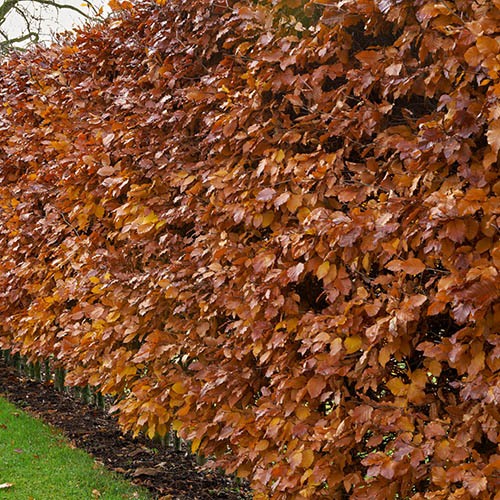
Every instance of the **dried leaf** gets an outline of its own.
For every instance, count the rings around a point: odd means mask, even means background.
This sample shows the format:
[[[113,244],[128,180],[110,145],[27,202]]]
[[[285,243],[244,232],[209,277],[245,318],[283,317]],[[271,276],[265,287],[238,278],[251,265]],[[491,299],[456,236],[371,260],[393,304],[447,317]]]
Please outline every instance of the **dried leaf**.
[[[319,266],[316,272],[316,275],[318,279],[322,279],[323,278],[328,274],[330,267],[330,263],[329,261],[325,261]]]
[[[187,390],[184,385],[180,382],[177,382],[173,384],[172,389],[176,394],[182,395],[186,393],[187,391]]]
[[[276,195],[276,191],[272,188],[265,188],[259,192],[256,198],[259,201],[268,201],[272,200],[275,196]]]
[[[326,381],[321,377],[314,377],[310,379],[309,380],[306,385],[307,390],[311,398],[315,399],[316,398],[322,393],[326,386]]]
[[[500,119],[498,120],[493,120],[490,124],[488,130],[486,134],[488,142],[492,149],[494,154],[497,155],[500,148]]]
[[[140,467],[136,469],[135,469],[133,473],[131,474],[133,478],[143,476],[154,477],[159,475],[163,472],[159,469],[151,467]]]
[[[408,384],[403,383],[401,379],[397,378],[391,378],[386,384],[387,388],[391,391],[391,393],[397,396],[402,396],[406,394],[408,390]]]
[[[304,264],[300,262],[294,266],[288,269],[287,274],[291,281],[296,283],[299,279],[305,268]]]
[[[351,336],[344,339],[344,346],[347,353],[347,354],[351,354],[357,351],[361,348],[362,344],[362,338],[356,335],[355,336]]]
[[[254,450],[260,452],[266,450],[269,446],[269,441],[267,440],[260,440],[255,446]]]
[[[386,266],[389,270],[397,272],[398,271],[403,271],[409,274],[414,275],[422,273],[426,269],[426,265],[418,258],[412,258],[405,260],[393,260],[389,262]]]

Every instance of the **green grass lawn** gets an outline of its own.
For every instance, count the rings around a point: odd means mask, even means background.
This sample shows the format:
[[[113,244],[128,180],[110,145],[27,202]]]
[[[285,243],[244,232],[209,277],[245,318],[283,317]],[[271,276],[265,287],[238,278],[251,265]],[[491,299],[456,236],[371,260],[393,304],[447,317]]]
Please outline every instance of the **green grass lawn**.
[[[64,437],[55,430],[28,415],[0,398],[0,499],[25,500],[81,500],[148,499],[152,497],[144,490],[134,486],[95,463],[93,459],[83,451],[72,448]]]

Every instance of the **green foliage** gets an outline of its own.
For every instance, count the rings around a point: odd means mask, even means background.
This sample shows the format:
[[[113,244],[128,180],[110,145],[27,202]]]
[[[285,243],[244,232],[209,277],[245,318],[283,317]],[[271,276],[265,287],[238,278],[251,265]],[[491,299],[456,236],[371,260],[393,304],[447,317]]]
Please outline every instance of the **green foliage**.
[[[70,447],[66,440],[55,431],[4,401],[0,398],[0,454],[1,458],[0,473],[0,495],[3,499],[24,500],[29,498],[38,499],[54,499],[77,500],[99,498],[104,500],[145,499],[149,498],[148,493],[139,488],[134,487],[98,465],[84,452]]]

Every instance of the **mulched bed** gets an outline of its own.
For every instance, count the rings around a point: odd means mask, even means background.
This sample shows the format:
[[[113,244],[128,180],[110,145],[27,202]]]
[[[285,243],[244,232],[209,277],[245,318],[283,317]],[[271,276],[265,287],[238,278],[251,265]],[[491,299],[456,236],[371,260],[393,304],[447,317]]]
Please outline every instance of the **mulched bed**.
[[[1,360],[0,365],[0,394],[17,406],[42,419],[47,423],[61,430],[75,446],[85,450],[106,467],[124,475],[135,484],[141,484],[150,490],[155,498],[167,500],[198,500],[219,499],[236,500],[251,499],[250,489],[217,471],[203,471],[188,453],[167,447],[156,446],[148,439],[140,436],[135,439],[121,433],[114,419],[100,409],[90,406],[70,395],[56,391],[51,384],[36,382],[20,376],[14,368],[7,366]]]

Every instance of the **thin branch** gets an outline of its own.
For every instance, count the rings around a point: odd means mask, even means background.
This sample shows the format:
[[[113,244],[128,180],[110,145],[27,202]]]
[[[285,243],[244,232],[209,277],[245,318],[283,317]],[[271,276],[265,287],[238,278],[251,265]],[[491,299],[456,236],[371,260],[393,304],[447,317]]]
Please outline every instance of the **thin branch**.
[[[31,0],[30,3],[35,3],[37,4],[50,6],[55,8],[59,10],[66,9],[72,10],[78,13],[87,19],[93,19],[93,16],[86,13],[77,7],[67,4],[57,2],[53,0]],[[27,1],[25,0],[14,0],[17,1]]]
[[[31,24],[32,17],[27,15],[29,14],[23,9],[16,5],[14,8],[14,9],[24,20],[29,31]]]
[[[74,11],[85,19],[92,20],[102,18],[101,13],[93,4],[91,0],[86,1],[89,11],[87,12],[75,6],[64,3],[64,0],[0,0],[0,27],[2,27],[11,13],[14,13],[20,17],[24,23],[22,34],[12,38],[0,28],[0,38],[6,39],[0,42],[0,51],[5,52],[9,46],[12,47],[16,44],[20,44],[27,41],[38,42],[43,29],[44,15],[42,9],[36,14],[32,14],[28,8],[28,4],[34,6],[38,5],[40,9],[44,8],[52,8],[58,11],[64,9]]]
[[[0,6],[0,24],[4,24],[3,23],[8,14],[16,5],[20,0],[8,0],[4,1]]]
[[[2,41],[0,41],[0,48],[4,48],[15,43],[19,43],[25,41],[29,39],[36,41],[38,40],[38,33],[34,32],[29,32],[28,34],[22,35],[18,37],[9,39]]]

